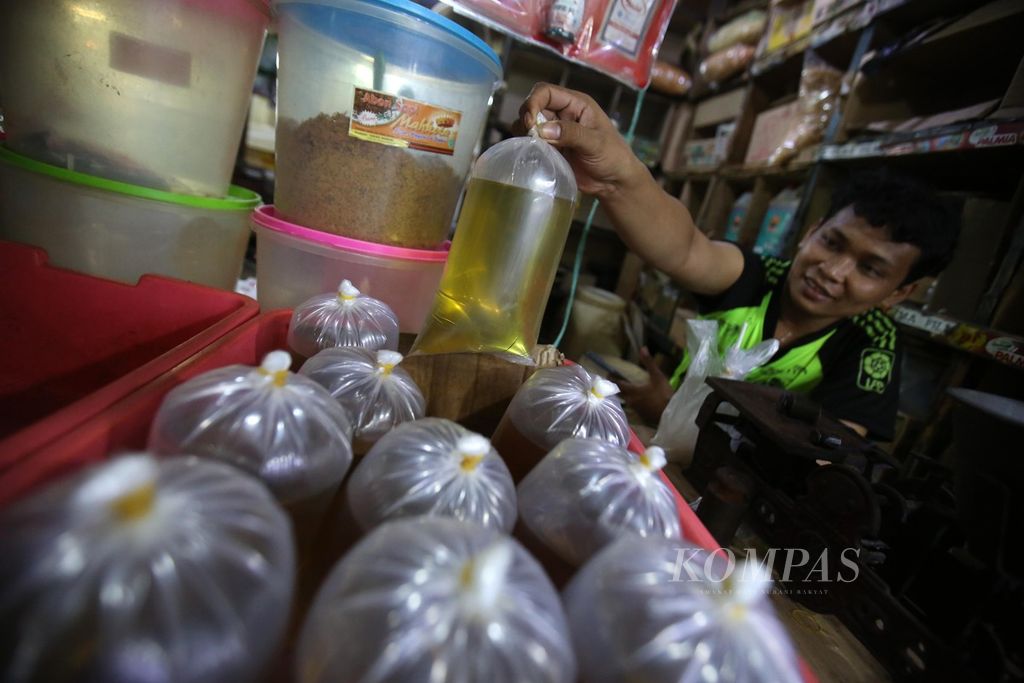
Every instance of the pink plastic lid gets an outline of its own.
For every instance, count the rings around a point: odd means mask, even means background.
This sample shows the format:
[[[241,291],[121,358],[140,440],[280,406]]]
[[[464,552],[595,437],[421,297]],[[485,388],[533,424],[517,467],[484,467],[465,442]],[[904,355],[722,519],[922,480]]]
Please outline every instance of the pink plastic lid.
[[[306,241],[351,252],[387,258],[418,261],[443,262],[447,260],[450,242],[445,242],[440,248],[430,250],[399,247],[380,244],[349,238],[308,228],[289,222],[278,217],[275,208],[271,205],[264,205],[253,211],[253,221],[261,227]]]

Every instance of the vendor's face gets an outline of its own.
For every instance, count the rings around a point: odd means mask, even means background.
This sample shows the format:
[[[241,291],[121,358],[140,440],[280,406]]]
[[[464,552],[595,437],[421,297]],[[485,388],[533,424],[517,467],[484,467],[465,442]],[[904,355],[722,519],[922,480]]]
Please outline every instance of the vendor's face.
[[[847,207],[806,236],[800,244],[788,278],[788,289],[792,302],[800,309],[813,316],[839,319],[862,313],[877,306],[888,307],[900,302],[912,292],[915,283],[903,284],[920,253],[919,248],[910,244],[893,242],[884,228],[876,228],[855,214],[851,207]]]

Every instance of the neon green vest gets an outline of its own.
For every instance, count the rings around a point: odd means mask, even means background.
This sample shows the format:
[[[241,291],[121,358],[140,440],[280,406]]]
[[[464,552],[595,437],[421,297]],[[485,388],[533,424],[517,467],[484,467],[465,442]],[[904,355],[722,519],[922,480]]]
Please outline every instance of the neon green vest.
[[[745,379],[749,382],[779,386],[791,391],[809,392],[822,380],[822,367],[818,353],[826,341],[835,333],[834,329],[821,337],[805,344],[788,349],[782,356],[751,372]],[[718,348],[720,354],[736,343],[744,324],[748,325],[740,345],[744,351],[751,348],[762,341],[766,314],[772,294],[768,291],[759,306],[741,307],[700,316],[702,319],[719,321]],[[670,379],[673,388],[677,388],[690,364],[689,352],[685,352],[681,362]]]

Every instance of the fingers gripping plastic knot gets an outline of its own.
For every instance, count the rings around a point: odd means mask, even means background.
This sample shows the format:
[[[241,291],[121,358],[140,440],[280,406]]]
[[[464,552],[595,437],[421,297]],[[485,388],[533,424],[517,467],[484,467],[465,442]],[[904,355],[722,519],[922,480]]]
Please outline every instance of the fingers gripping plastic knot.
[[[492,614],[505,585],[514,557],[512,545],[506,541],[498,541],[465,562],[460,573],[459,583],[462,589],[466,605],[471,613],[479,616],[486,617]]]
[[[655,446],[650,446],[639,457],[641,465],[648,470],[652,472],[657,472],[664,468],[667,462],[665,452],[661,447]]]
[[[287,351],[277,350],[269,353],[264,357],[258,371],[262,375],[271,379],[275,387],[281,387],[285,385],[287,381],[292,360],[290,355]]]
[[[534,126],[529,130],[529,137],[536,139],[540,139],[539,128],[542,125],[547,122],[547,120],[543,113],[538,113],[535,118]]]
[[[397,352],[389,350],[377,350],[377,369],[378,373],[386,376],[391,374],[392,370],[404,359],[403,355]]]
[[[475,470],[490,451],[491,447],[490,441],[481,435],[473,433],[462,436],[458,439],[454,453],[459,460],[461,469],[466,472],[471,472]]]
[[[88,482],[78,493],[75,501],[77,505],[90,510],[105,508],[117,522],[126,523],[142,519],[150,513],[155,502],[158,467],[156,460],[150,454],[137,454],[119,458],[99,475]]]
[[[350,305],[360,296],[360,290],[355,287],[349,280],[345,279],[339,284],[337,297],[342,303]]]
[[[598,402],[615,395],[619,393],[620,389],[616,384],[603,378],[595,377],[592,381],[590,386],[588,398],[593,402]]]

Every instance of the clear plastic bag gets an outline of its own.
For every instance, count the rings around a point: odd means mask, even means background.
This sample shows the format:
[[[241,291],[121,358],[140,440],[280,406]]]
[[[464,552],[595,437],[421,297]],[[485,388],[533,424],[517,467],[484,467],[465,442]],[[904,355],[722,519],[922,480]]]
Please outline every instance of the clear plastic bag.
[[[338,347],[358,347],[373,351],[381,349],[397,350],[399,338],[399,323],[395,314],[389,306],[381,301],[362,294],[349,280],[342,280],[337,292],[314,296],[296,307],[293,313],[287,337],[287,345],[299,355],[309,358],[324,349]]]
[[[433,307],[411,353],[446,353],[461,352],[496,353],[516,363],[532,364],[531,356],[572,219],[577,191],[574,173],[566,160],[556,149],[536,135],[535,129],[530,135],[506,140],[484,151],[473,166],[452,244]]]
[[[799,88],[800,118],[793,124],[782,141],[769,158],[767,164],[774,166],[784,164],[797,155],[803,149],[821,141],[829,121],[839,105],[842,80],[842,72],[829,65],[812,51],[805,53]]]
[[[579,364],[538,370],[517,391],[493,436],[492,441],[509,466],[517,482],[553,448],[566,438],[587,438],[600,440],[626,448],[632,435],[623,409],[615,395],[620,391],[615,384],[590,373]]]
[[[670,400],[659,421],[658,429],[651,443],[664,448],[669,460],[688,466],[692,459],[699,431],[696,420],[700,409],[712,389],[706,382],[707,377],[722,377],[741,380],[756,368],[767,363],[778,350],[779,342],[774,339],[766,340],[745,351],[741,345],[746,333],[746,326],[742,328],[736,344],[720,355],[718,349],[718,322],[714,320],[688,320],[687,349],[691,361],[681,385]]]
[[[538,564],[519,544],[499,531],[452,519],[424,517],[387,523],[369,535],[335,567],[318,594],[302,632],[298,653],[297,682],[395,683],[442,680],[446,683],[574,683],[576,668],[560,598]]]
[[[273,351],[265,357],[260,367],[233,365],[208,372],[193,378],[168,393],[155,416],[149,435],[149,448],[159,454],[187,453],[212,458],[229,463],[261,478],[284,506],[314,507],[322,513],[352,462],[352,426],[346,413],[328,391],[311,379],[290,372],[291,357],[285,351]]]
[[[424,417],[426,404],[423,394],[411,376],[399,366],[404,357],[397,352],[387,350],[371,351],[355,348],[324,349],[302,365],[299,374],[308,377],[327,389],[331,394],[347,411],[355,430],[354,434],[358,441],[372,443],[399,424]]]
[[[677,96],[685,96],[691,89],[693,84],[690,75],[679,67],[659,60],[654,63],[651,73],[651,89],[660,92]]]
[[[699,71],[704,80],[711,83],[720,83],[741,72],[748,67],[753,60],[757,49],[751,45],[737,44],[730,47],[711,54],[702,61],[699,67]]]
[[[761,10],[751,10],[718,28],[708,39],[707,48],[709,53],[719,52],[737,44],[744,44],[756,46],[760,40],[767,22],[767,14]]]
[[[518,486],[520,517],[533,535],[566,562],[578,566],[610,542],[624,534],[632,534],[680,540],[682,536],[678,511],[672,491],[658,474],[666,462],[662,448],[652,447],[639,457],[624,448],[603,442],[586,439],[571,439],[564,441],[539,463]]]
[[[93,467],[58,482],[3,511],[0,520],[0,678],[11,683],[81,681],[172,681],[187,683],[257,680],[283,634],[289,611],[295,572],[294,549],[287,518],[260,482],[228,466],[194,457],[155,458],[147,454],[129,454]]]
[[[355,469],[347,485],[348,501],[354,517],[365,531],[389,520],[408,516],[432,515],[456,518],[509,532],[514,527],[517,513],[516,491],[508,468],[486,438],[472,432],[449,420],[438,418],[426,418],[397,427],[380,439]]]
[[[719,551],[716,555],[688,545],[654,539],[624,538],[604,550],[580,570],[566,589],[564,597],[583,683],[615,683],[640,680],[650,683],[715,680],[723,683],[802,683],[798,659],[784,626],[779,622],[766,595],[772,580],[765,569],[755,564],[735,564],[730,556]]]

